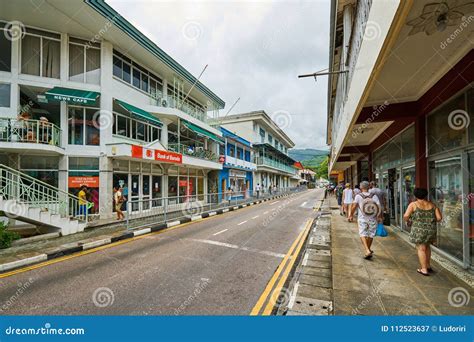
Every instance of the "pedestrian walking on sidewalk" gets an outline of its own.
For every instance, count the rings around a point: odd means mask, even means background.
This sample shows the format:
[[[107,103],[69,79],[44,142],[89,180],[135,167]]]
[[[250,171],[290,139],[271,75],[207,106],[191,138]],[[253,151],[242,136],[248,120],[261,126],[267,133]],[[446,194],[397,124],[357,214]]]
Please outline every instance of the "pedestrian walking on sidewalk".
[[[343,197],[344,185],[343,187],[344,182],[340,182],[336,187],[334,191],[336,196],[338,205],[340,210],[340,214],[342,217],[344,212],[343,205],[343,200],[342,202]]]
[[[349,183],[347,183],[345,184],[345,188],[343,191],[343,211],[347,218],[349,218],[350,211],[354,196],[353,195],[353,191],[351,188]]]
[[[370,249],[376,232],[378,222],[381,220],[381,204],[376,194],[369,194],[369,182],[363,180],[360,184],[361,194],[356,195],[350,211],[349,220],[352,221],[355,210],[358,209],[358,219],[359,235],[365,252],[364,257],[366,259],[371,259],[374,252]]]
[[[257,199],[259,199],[260,191],[261,188],[259,183],[257,183],[256,188]]]
[[[430,245],[436,241],[437,228],[436,223],[442,221],[442,215],[439,208],[432,202],[427,200],[428,192],[426,188],[415,188],[413,192],[416,199],[414,202],[410,203],[404,215],[404,219],[408,225],[411,225],[410,240],[412,243],[416,244],[417,252],[421,268],[417,269],[417,272],[425,276],[434,271],[431,267],[431,249]]]

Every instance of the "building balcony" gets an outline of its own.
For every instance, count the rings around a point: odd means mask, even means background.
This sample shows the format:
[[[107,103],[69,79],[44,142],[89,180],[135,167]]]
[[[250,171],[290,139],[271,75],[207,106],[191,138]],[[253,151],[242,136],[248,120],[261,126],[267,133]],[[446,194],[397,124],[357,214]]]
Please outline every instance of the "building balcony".
[[[256,158],[256,165],[259,167],[268,167],[273,168],[286,173],[292,174],[296,174],[296,169],[292,166],[286,164],[269,158],[267,157],[260,157]]]
[[[228,166],[234,166],[251,170],[256,170],[257,166],[256,164],[249,161],[247,161],[233,157],[229,156],[225,156],[225,164]]]
[[[7,118],[0,118],[0,143],[30,144],[28,147],[24,146],[19,148],[36,150],[35,149],[48,151],[49,150],[61,151],[61,129],[51,122],[39,120],[23,120]]]
[[[183,144],[172,143],[168,145],[168,149],[171,151],[192,157],[197,158],[214,162],[218,163],[218,156],[210,150],[206,149],[202,146],[194,146]]]

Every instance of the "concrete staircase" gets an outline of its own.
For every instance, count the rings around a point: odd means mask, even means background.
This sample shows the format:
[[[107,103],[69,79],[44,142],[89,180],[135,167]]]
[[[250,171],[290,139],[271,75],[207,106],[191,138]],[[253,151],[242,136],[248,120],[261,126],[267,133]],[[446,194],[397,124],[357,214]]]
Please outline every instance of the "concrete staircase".
[[[50,227],[59,230],[62,235],[67,235],[83,231],[88,223],[88,216],[87,212],[81,214],[80,207],[80,200],[79,198],[23,173],[0,164],[0,213],[11,219],[17,220],[38,226]]]

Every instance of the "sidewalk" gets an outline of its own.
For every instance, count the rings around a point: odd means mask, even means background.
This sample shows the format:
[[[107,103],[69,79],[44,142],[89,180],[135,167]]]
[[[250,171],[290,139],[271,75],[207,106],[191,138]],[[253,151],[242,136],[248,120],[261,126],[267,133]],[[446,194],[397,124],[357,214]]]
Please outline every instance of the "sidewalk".
[[[415,249],[403,239],[401,233],[388,228],[389,236],[384,238],[375,238],[373,246],[374,256],[371,261],[363,259],[363,249],[358,235],[357,222],[349,223],[345,217],[340,216],[335,197],[327,197],[332,213],[331,225],[334,315],[474,315],[474,303],[472,281],[469,285],[444,268],[436,261],[432,265],[436,273],[428,277],[423,276],[417,273],[418,261]],[[472,280],[473,276],[465,271],[465,279]],[[450,264],[445,261],[443,265]],[[437,256],[437,260],[443,260]]]

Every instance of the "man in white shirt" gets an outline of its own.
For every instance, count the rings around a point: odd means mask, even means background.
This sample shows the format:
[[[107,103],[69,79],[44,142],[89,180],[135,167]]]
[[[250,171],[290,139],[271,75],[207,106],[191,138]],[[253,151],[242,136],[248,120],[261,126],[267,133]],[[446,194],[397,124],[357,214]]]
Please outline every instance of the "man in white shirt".
[[[259,183],[257,183],[256,187],[257,199],[259,199],[260,190],[261,188]]]
[[[356,195],[351,210],[348,220],[352,221],[355,210],[358,209],[358,217],[359,235],[365,251],[364,259],[371,259],[373,254],[371,247],[376,231],[378,222],[381,218],[381,204],[377,195],[369,193],[369,182],[363,180],[360,184],[361,193]]]

